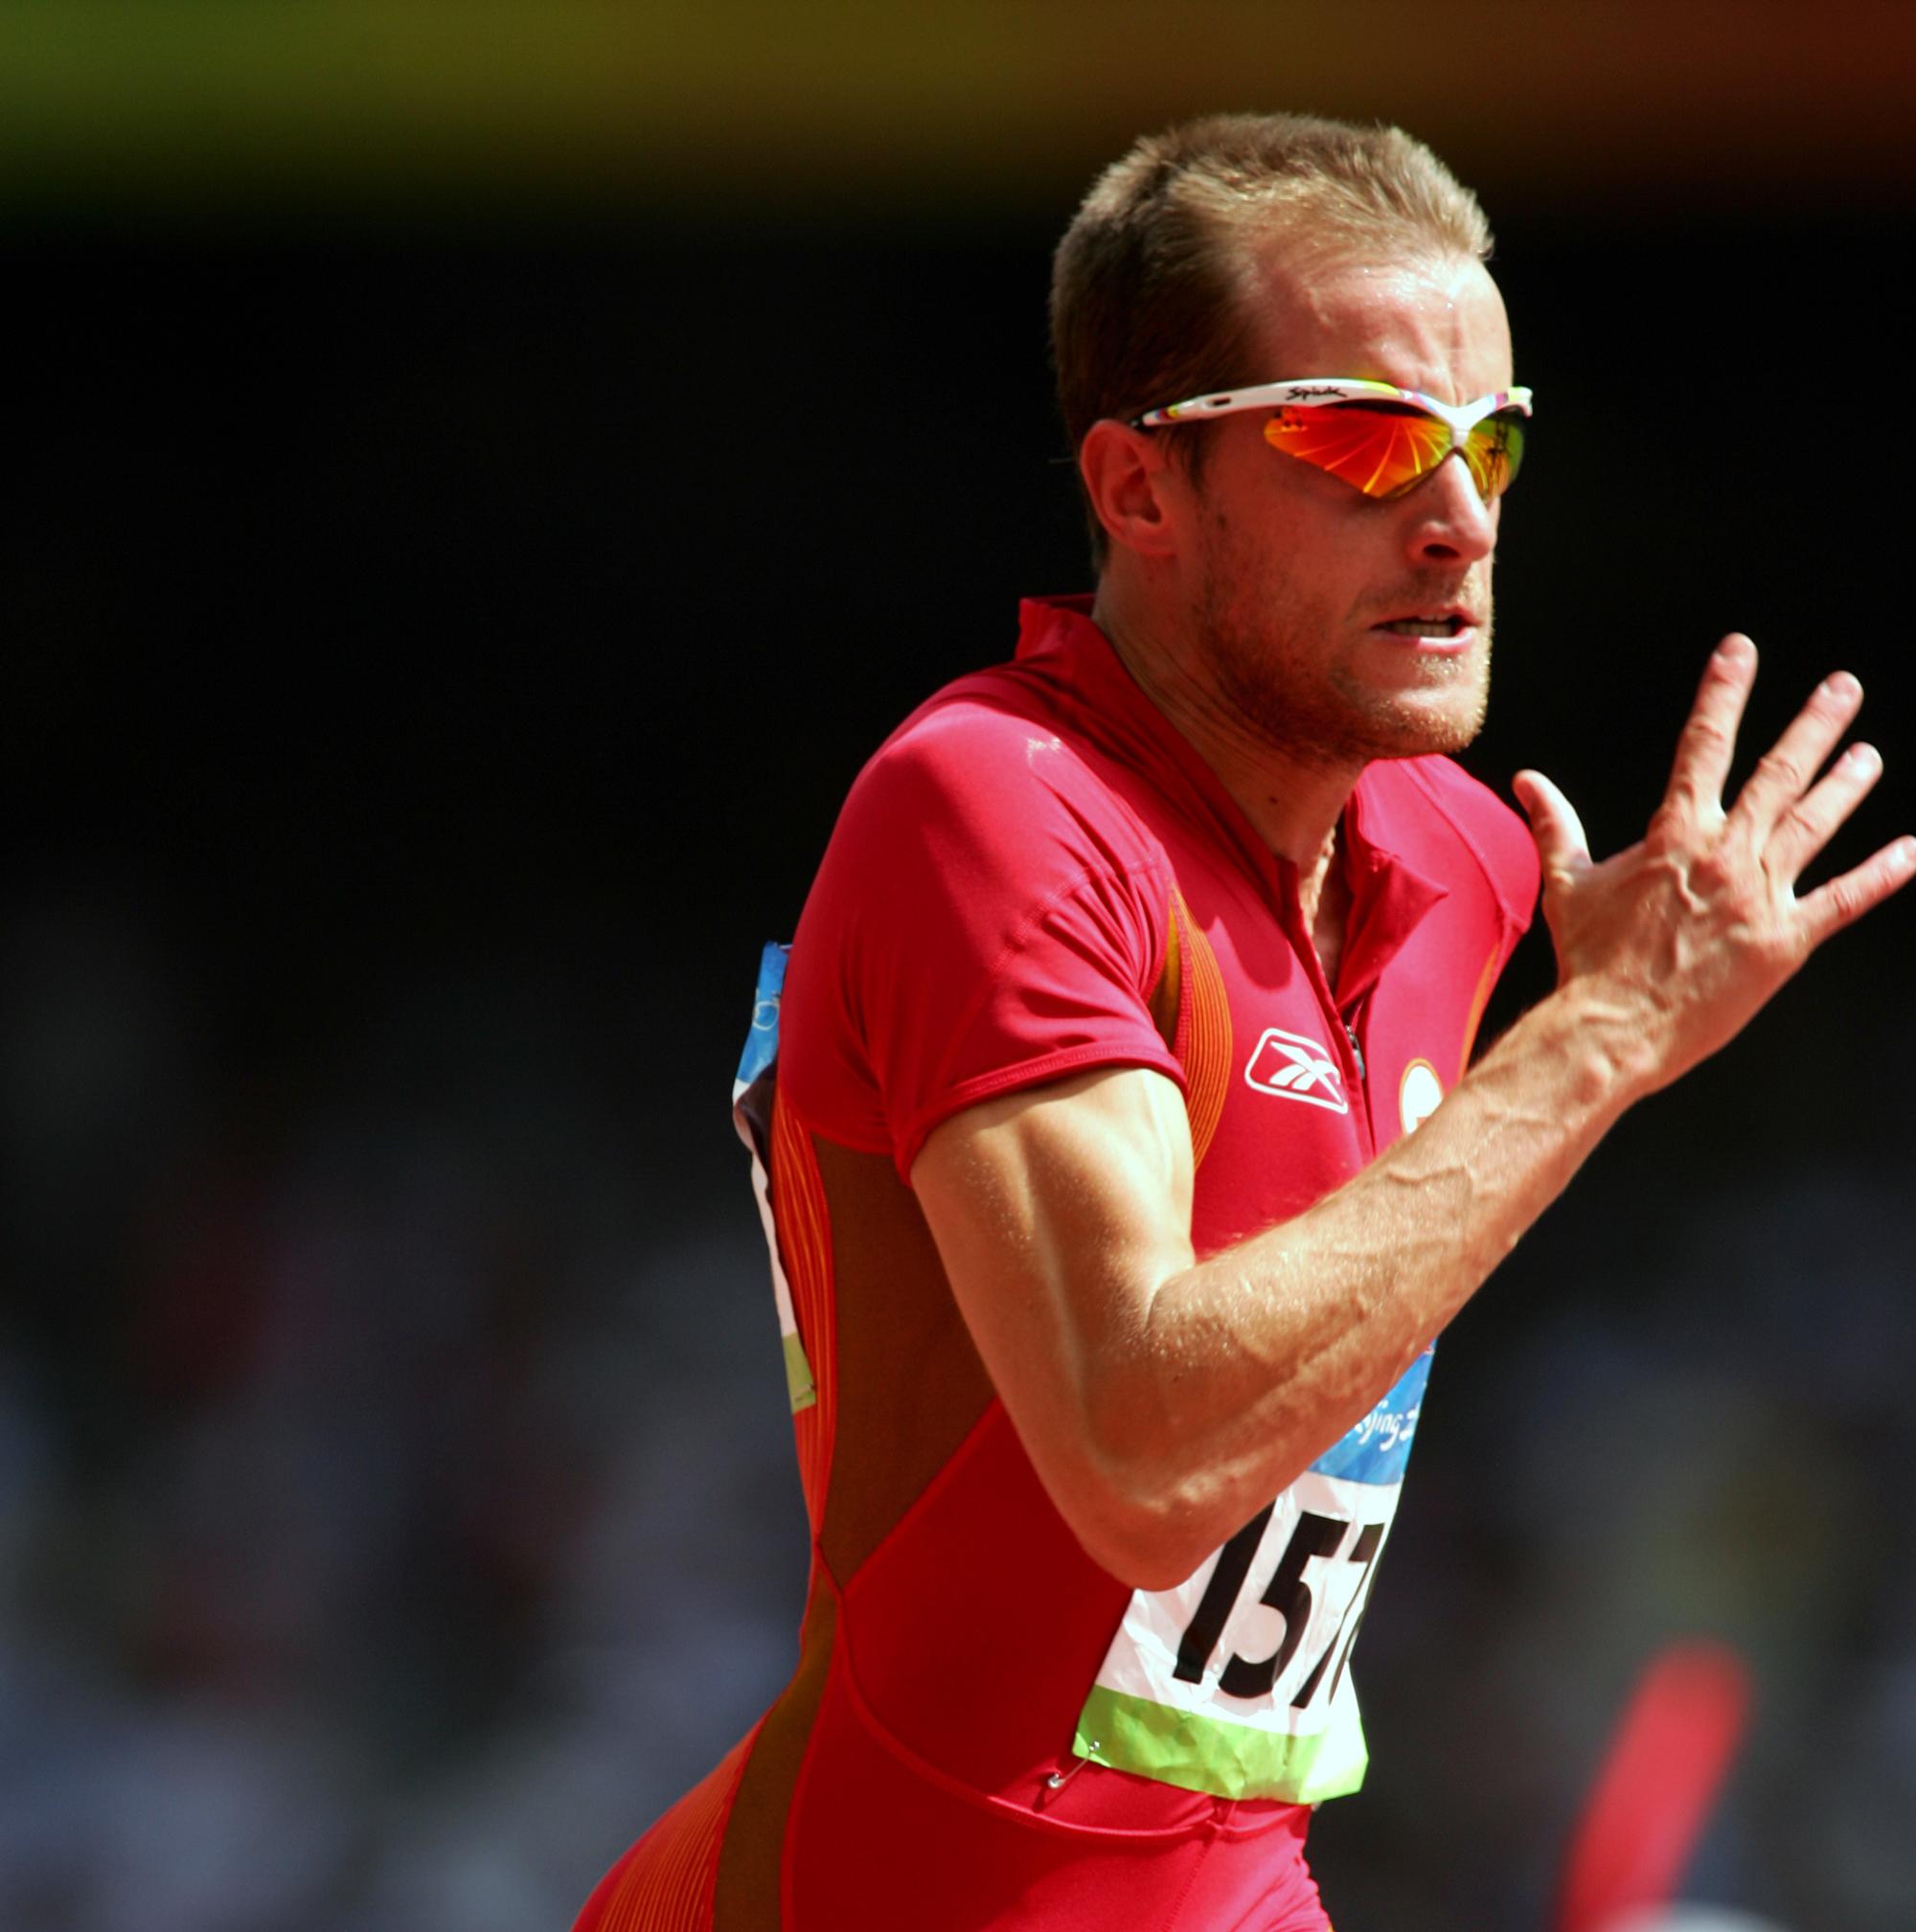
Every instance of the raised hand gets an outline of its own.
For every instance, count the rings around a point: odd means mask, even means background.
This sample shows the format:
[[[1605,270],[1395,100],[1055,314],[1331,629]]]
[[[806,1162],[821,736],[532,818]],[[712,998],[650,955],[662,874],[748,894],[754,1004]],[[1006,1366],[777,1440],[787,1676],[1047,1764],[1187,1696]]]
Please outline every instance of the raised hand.
[[[1561,989],[1579,981],[1607,1013],[1642,1032],[1635,1068],[1649,1088],[1666,1084],[1731,1038],[1823,942],[1904,886],[1916,872],[1916,836],[1897,838],[1852,870],[1798,898],[1795,882],[1881,776],[1882,760],[1872,745],[1854,742],[1817,777],[1861,703],[1861,686],[1845,671],[1824,679],[1726,810],[1722,798],[1757,662],[1750,640],[1732,633],[1713,652],[1679,740],[1668,788],[1643,840],[1601,862],[1592,861],[1576,810],[1550,781],[1533,770],[1518,774],[1513,787],[1530,816],[1543,869],[1543,908],[1558,953]]]

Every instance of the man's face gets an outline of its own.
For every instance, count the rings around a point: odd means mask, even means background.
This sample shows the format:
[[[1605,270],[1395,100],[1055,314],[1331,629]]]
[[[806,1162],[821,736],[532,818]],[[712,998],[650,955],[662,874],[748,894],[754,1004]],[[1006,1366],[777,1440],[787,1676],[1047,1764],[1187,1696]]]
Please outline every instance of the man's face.
[[[1248,411],[1187,432],[1212,438],[1198,489],[1187,502],[1195,640],[1238,724],[1258,742],[1306,765],[1335,770],[1380,758],[1456,750],[1476,735],[1486,707],[1492,625],[1492,557],[1500,504],[1483,504],[1461,457],[1449,458],[1403,498],[1380,500],[1264,442],[1265,411]],[[1345,259],[1312,268],[1279,268],[1264,278],[1268,365],[1259,379],[1334,376],[1377,379],[1456,404],[1513,384],[1511,339],[1502,302],[1488,273],[1475,261],[1446,258],[1370,263]]]

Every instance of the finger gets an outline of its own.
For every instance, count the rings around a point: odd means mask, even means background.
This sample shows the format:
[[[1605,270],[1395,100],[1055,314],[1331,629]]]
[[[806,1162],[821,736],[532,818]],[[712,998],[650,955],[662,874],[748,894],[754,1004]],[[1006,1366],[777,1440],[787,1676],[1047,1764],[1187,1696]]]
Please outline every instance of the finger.
[[[1908,883],[1916,872],[1916,837],[1905,836],[1884,847],[1861,865],[1817,888],[1799,902],[1799,914],[1808,950],[1813,950],[1833,934],[1850,924]]]
[[[1851,745],[1813,787],[1782,811],[1763,853],[1767,871],[1791,884],[1882,777],[1882,760],[1873,745],[1859,743]]]
[[[1759,845],[1787,812],[1803,800],[1822,764],[1860,707],[1863,693],[1858,680],[1847,671],[1837,671],[1821,682],[1772,749],[1762,758],[1743,788],[1731,814]]]
[[[1541,773],[1525,769],[1513,779],[1513,791],[1528,815],[1544,872],[1564,878],[1587,868],[1590,863],[1586,835],[1577,811],[1558,786]]]
[[[1737,733],[1756,672],[1756,648],[1746,636],[1732,632],[1722,641],[1706,665],[1690,713],[1679,737],[1664,804],[1696,818],[1706,818],[1719,809],[1735,750]]]

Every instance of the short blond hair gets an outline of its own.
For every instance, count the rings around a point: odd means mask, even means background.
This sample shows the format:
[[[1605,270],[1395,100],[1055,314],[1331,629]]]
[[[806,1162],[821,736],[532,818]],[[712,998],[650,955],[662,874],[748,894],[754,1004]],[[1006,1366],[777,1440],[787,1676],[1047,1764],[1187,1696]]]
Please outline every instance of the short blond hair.
[[[1427,148],[1395,126],[1354,125],[1290,113],[1207,116],[1144,138],[1096,181],[1056,250],[1049,307],[1060,409],[1074,455],[1093,423],[1107,417],[1128,420],[1149,409],[1208,391],[1314,371],[1274,371],[1258,366],[1260,319],[1251,296],[1271,250],[1335,256],[1360,250],[1398,259],[1451,256],[1485,261],[1493,245],[1488,222],[1475,197]],[[1203,439],[1179,439],[1173,448],[1189,464],[1201,465]],[[1092,517],[1093,556],[1104,558],[1104,533]]]

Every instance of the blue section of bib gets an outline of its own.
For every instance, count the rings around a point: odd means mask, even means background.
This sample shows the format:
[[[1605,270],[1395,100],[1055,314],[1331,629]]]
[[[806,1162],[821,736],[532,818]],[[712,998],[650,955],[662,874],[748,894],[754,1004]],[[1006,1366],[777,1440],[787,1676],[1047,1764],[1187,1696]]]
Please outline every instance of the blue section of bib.
[[[1310,1467],[1319,1474],[1370,1485],[1390,1486],[1402,1483],[1418,1421],[1433,1352],[1427,1348],[1382,1400]]]
[[[762,955],[752,1021],[739,1065],[737,1083],[740,1088],[747,1087],[775,1063],[777,1053],[779,1014],[789,947],[778,943],[766,943]]]

